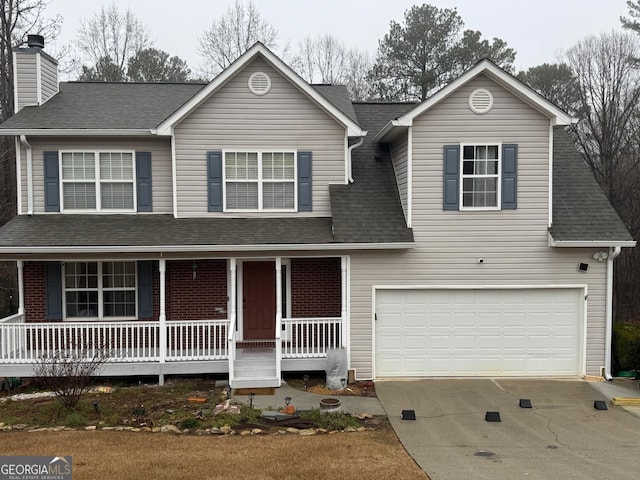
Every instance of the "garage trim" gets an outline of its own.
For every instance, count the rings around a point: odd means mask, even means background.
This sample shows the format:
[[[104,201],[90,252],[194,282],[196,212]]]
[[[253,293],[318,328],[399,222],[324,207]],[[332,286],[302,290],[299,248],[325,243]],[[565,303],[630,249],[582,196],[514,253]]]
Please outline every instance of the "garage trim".
[[[537,285],[422,285],[399,284],[401,285],[372,285],[371,331],[372,344],[371,357],[373,378],[376,378],[376,303],[377,301],[376,294],[378,290],[523,290],[556,289],[575,289],[582,290],[583,295],[582,312],[582,318],[579,325],[581,342],[578,354],[580,361],[578,376],[584,376],[586,372],[587,323],[588,313],[588,284],[567,284],[555,285],[551,284]]]

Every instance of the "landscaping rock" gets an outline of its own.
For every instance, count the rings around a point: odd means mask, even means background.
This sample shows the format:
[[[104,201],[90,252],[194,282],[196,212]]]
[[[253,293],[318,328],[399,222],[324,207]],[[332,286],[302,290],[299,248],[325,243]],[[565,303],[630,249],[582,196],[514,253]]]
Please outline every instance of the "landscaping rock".
[[[159,427],[153,427],[151,430],[152,433],[157,433],[161,432],[161,428]]]
[[[348,426],[344,428],[344,431],[347,432],[355,432],[357,431],[354,427]]]
[[[316,429],[316,432],[320,434],[325,434],[329,431],[328,430],[323,428],[320,428]]]
[[[298,434],[302,436],[307,436],[314,435],[317,433],[315,429],[304,429],[298,431]]]
[[[212,427],[210,430],[210,434],[221,434],[220,428],[216,427]]]
[[[85,428],[85,431],[94,431],[96,430],[96,426],[94,425],[90,426],[86,426]]]
[[[32,428],[34,429],[29,429],[28,432],[31,433],[43,432],[49,430],[46,428]]]
[[[162,426],[160,431],[163,433],[172,433],[181,434],[182,432],[180,429],[173,425],[165,425],[163,426]]]
[[[0,429],[2,429],[6,424],[4,422],[0,422]]]
[[[258,428],[255,428],[251,430],[251,434],[253,434],[254,435],[263,433],[263,430],[262,430]]]
[[[366,427],[358,427],[356,430],[359,432],[365,431],[366,429]]]
[[[231,427],[227,424],[220,428],[220,432],[223,434],[231,434],[233,431]]]
[[[369,413],[361,413],[363,414],[356,415],[356,419],[357,418],[361,420],[368,419],[372,419],[373,417],[373,415]]]
[[[10,425],[7,425],[1,428],[3,429],[1,430],[6,431],[12,431],[13,429],[14,428]]]
[[[296,435],[299,431],[298,429],[291,427],[290,427],[285,430],[289,433],[296,433]]]
[[[244,430],[240,432],[240,435],[243,436],[251,435],[251,431],[247,430]]]
[[[16,430],[23,430],[27,428],[29,426],[26,424],[15,424],[14,426],[13,424],[13,429]]]

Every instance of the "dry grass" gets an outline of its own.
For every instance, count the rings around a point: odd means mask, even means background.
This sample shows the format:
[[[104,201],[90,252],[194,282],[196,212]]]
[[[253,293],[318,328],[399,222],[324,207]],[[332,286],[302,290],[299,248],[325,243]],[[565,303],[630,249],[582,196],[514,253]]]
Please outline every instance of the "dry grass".
[[[73,476],[75,480],[102,478],[132,479],[153,478],[158,480],[182,478],[197,479],[339,479],[343,478],[410,479],[428,479],[405,451],[388,425],[375,431],[303,437],[297,435],[221,436],[182,436],[125,432],[45,432],[37,433],[13,432],[0,435],[3,455],[73,455]]]

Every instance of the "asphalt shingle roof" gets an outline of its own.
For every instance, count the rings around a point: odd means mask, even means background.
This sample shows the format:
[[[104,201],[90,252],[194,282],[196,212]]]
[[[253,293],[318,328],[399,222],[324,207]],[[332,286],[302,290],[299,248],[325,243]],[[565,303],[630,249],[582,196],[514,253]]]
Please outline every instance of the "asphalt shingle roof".
[[[167,246],[218,246],[287,244],[296,245],[334,243],[331,228],[331,218],[325,217],[278,218],[190,218],[176,219],[170,215],[99,215],[93,214],[66,215],[55,215],[16,216],[0,229],[0,247],[54,247],[58,246],[75,247],[106,246],[156,247]]]
[[[549,230],[555,241],[631,241],[633,238],[611,205],[598,184],[586,162],[582,159],[571,138],[563,126],[554,127],[554,143],[553,148],[554,156],[553,179],[553,223]]]
[[[368,134],[362,146],[355,148],[352,155],[352,175],[355,181],[349,185],[330,185],[331,204],[335,236],[338,241],[360,243],[414,242],[413,233],[407,226],[390,158],[387,152],[371,141],[378,131],[389,121],[409,110],[414,104],[355,103],[354,108],[362,129],[368,130]]]
[[[201,84],[105,83],[60,82],[60,91],[42,106],[25,107],[15,115],[0,125],[0,129],[90,129],[154,129],[195,94],[205,86]]]
[[[311,86],[350,119],[354,122],[358,124],[358,119],[356,114],[346,86],[342,85],[315,84]]]

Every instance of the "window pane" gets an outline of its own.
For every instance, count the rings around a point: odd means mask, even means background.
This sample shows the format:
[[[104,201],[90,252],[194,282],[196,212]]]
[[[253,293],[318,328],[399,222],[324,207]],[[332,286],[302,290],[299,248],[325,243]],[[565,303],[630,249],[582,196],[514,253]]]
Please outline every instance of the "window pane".
[[[487,158],[497,160],[498,158],[498,146],[496,145],[491,145],[487,147]]]
[[[258,208],[258,184],[253,182],[249,183],[242,183],[228,182],[226,185],[226,193],[227,209],[252,209],[254,210]]]
[[[101,183],[101,205],[102,209],[133,209],[133,183]]]
[[[241,152],[225,152],[225,177],[229,180],[241,179],[246,180],[254,180],[258,178],[258,157],[256,152],[251,152],[247,153]]]
[[[103,288],[135,288],[135,266],[133,262],[105,262],[103,265]]]
[[[468,175],[474,174],[474,170],[475,162],[473,161],[465,161],[467,160],[463,161],[463,174]]]
[[[69,317],[98,317],[98,291],[67,291],[65,296],[66,306],[66,315]]]
[[[264,183],[263,188],[263,209],[294,209],[294,184],[290,182],[274,183],[268,182],[270,183]]]
[[[498,172],[498,164],[497,160],[495,161],[490,161],[486,162],[487,164],[487,174],[497,174]]]
[[[486,159],[486,146],[477,146],[476,149],[476,158],[479,159]]]
[[[294,180],[294,154],[291,152],[286,153],[278,152],[273,153],[262,153],[262,169],[263,179],[268,180],[272,179],[277,180]]]
[[[64,209],[96,209],[96,200],[95,183],[63,183],[63,205]]]
[[[106,152],[108,153],[100,153],[100,176],[102,180],[133,180],[133,155],[130,153]]]
[[[122,316],[135,316],[135,290],[128,290],[126,291],[105,291],[103,295],[104,299],[103,309],[105,317]]]
[[[474,147],[472,146],[464,146],[463,149],[463,159],[465,160],[469,159],[473,159],[475,158],[474,153]]]
[[[74,153],[67,152],[62,154],[62,176],[63,180],[91,180],[95,179],[95,156],[93,153],[73,152]]]

